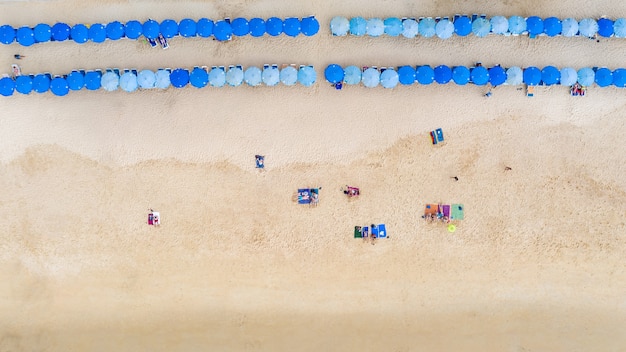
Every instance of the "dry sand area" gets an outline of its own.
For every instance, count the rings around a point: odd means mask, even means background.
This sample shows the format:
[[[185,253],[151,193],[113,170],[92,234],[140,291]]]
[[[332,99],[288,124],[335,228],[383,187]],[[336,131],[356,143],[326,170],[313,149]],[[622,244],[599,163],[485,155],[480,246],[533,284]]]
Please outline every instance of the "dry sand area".
[[[388,66],[411,64],[485,65],[590,66],[625,67],[626,41],[611,37],[597,42],[583,38],[507,37],[432,39],[331,37],[327,26],[332,16],[430,16],[469,13],[571,17],[626,17],[623,1],[496,1],[355,1],[94,1],[0,1],[0,22],[16,26],[59,21],[84,23],[171,18],[277,17],[316,15],[322,26],[316,37],[238,38],[226,44],[204,39],[172,39],[166,52],[131,40],[99,44],[49,43],[30,47],[0,46],[0,65],[7,74],[15,52],[27,56],[20,63],[24,72],[66,73],[77,68],[135,67],[146,68],[277,63],[315,64],[319,75],[315,87],[230,87],[134,92],[79,91],[62,98],[48,94],[0,98],[0,351],[511,351],[626,351],[626,194],[625,89],[591,87],[584,98],[570,97],[565,86],[538,87],[532,99],[514,87],[498,87],[487,100],[484,87],[445,85],[399,87],[393,90],[347,87],[338,92],[323,81],[323,70],[329,63]],[[442,225],[422,222],[423,204],[440,201],[465,204],[465,219],[452,234]],[[375,244],[352,238],[353,226],[385,222],[390,237]],[[322,186],[318,208],[301,207],[292,200],[297,187]],[[158,229],[145,224],[147,207],[160,210],[163,223]],[[345,183],[362,187],[359,199],[347,200],[340,190]],[[428,131],[443,127],[447,144],[431,146]],[[266,154],[266,172],[254,170],[254,154]]]

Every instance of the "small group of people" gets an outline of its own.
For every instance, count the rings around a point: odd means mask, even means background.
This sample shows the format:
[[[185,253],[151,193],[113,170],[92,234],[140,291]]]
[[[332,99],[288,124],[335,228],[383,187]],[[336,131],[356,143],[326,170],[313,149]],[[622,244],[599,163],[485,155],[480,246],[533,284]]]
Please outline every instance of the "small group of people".
[[[372,232],[370,233],[369,229],[373,229],[377,226],[375,224],[371,224],[369,228],[367,227],[356,226],[356,229],[361,232],[361,237],[362,237],[364,241],[371,241],[371,244],[374,245],[377,238],[377,237],[376,233]]]
[[[586,87],[584,87],[578,83],[575,83],[571,88],[571,95],[574,96],[584,96],[586,92]]]
[[[346,188],[342,190],[344,194],[350,196],[348,197],[353,197],[361,195],[360,194],[360,189],[356,187],[353,187],[346,185]]]
[[[448,216],[444,216],[443,213],[438,213],[434,214],[426,214],[421,217],[423,218],[428,222],[442,221],[444,223],[450,223],[450,219]]]

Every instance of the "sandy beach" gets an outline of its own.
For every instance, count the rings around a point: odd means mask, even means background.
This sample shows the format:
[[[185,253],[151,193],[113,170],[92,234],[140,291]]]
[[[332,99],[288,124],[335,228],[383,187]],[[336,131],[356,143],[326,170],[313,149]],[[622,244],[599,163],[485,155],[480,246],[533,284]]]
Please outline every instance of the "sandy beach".
[[[9,73],[14,54],[20,53],[22,72],[63,74],[72,70],[114,67],[148,69],[220,65],[311,64],[318,70],[316,86],[192,88],[128,92],[79,91],[60,98],[48,93],[0,98],[0,327],[0,351],[498,351],[626,351],[626,265],[626,188],[625,89],[590,87],[585,97],[571,97],[566,86],[537,87],[531,99],[515,86],[499,86],[485,99],[486,87],[446,85],[402,86],[392,89],[347,86],[339,92],[324,81],[323,70],[328,64],[389,66],[429,64],[470,65],[480,60],[486,66],[624,67],[625,39],[503,37],[434,39],[332,37],[327,26],[332,17],[442,16],[457,13],[485,13],[491,16],[626,17],[626,7],[618,0],[588,3],[503,0],[487,6],[480,1],[385,1],[371,4],[354,0],[340,2],[228,1],[0,1],[0,24],[83,23],[154,19],[316,16],[322,26],[316,37],[241,37],[225,43],[199,38],[172,38],[169,50],[151,49],[147,44],[130,40],[91,43],[55,42],[30,46],[0,45],[0,73]],[[466,217],[452,234],[441,224],[427,224],[421,217],[426,203],[463,203]],[[353,226],[385,223],[390,237],[373,243],[353,238]],[[319,207],[297,205],[293,195],[300,187],[321,187]],[[162,225],[157,228],[145,224],[148,207],[161,211]],[[447,143],[433,147],[428,132],[442,127]],[[359,199],[348,199],[340,190],[347,184],[361,187]],[[265,154],[266,171],[254,169],[254,154]]]

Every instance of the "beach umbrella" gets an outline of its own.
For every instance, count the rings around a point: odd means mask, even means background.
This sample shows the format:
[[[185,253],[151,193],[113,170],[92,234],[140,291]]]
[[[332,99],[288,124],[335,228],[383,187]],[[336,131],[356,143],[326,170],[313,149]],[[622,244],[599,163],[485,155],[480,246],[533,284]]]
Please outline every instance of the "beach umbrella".
[[[360,83],[361,81],[361,70],[359,67],[352,65],[348,66],[344,69],[344,81],[346,84],[355,85]]]
[[[562,25],[561,20],[556,17],[549,17],[543,20],[544,33],[549,36],[552,37],[556,36],[560,34],[561,34],[562,29]]]
[[[56,77],[51,80],[50,85],[50,90],[54,95],[59,96],[64,96],[68,94],[69,92],[69,87],[67,82],[65,78],[61,77]]]
[[[154,72],[146,69],[139,72],[137,76],[137,82],[139,87],[143,89],[150,89],[155,88],[156,80],[156,76]]]
[[[87,27],[83,24],[76,24],[71,28],[70,35],[73,40],[77,43],[81,44],[87,42],[89,39],[89,31]]]
[[[389,88],[387,89],[393,88],[397,86],[399,82],[399,76],[397,72],[393,69],[390,69],[390,68],[383,71],[380,76],[380,84],[385,88]]]
[[[462,16],[454,20],[455,33],[459,36],[465,36],[469,35],[472,31],[472,23],[470,19],[466,16]]]
[[[23,46],[30,46],[35,43],[34,34],[33,30],[29,27],[24,26],[17,29],[16,34],[16,39],[19,44]]]
[[[134,74],[136,73],[130,72],[124,72],[120,77],[119,81],[119,85],[121,89],[127,92],[132,92],[136,91],[139,86],[138,84],[137,75]]]
[[[526,19],[526,22],[527,30],[530,36],[533,37],[543,33],[544,31],[544,25],[543,21],[540,17],[536,16],[531,16]]]
[[[436,34],[436,23],[434,19],[430,18],[424,18],[419,21],[418,25],[419,33],[422,36],[427,38],[432,37]]]
[[[491,25],[490,21],[484,18],[480,17],[478,18],[472,22],[472,32],[475,36],[480,37],[486,37],[491,31]]]
[[[178,29],[181,36],[184,37],[195,37],[197,33],[197,23],[192,19],[187,18],[182,20],[181,20],[178,25]],[[247,25],[247,20],[246,23]]]
[[[613,84],[617,87],[623,88],[626,87],[626,69],[622,68],[619,68],[613,71]]]
[[[579,25],[577,21],[575,19],[571,18],[567,18],[562,21],[562,35],[566,37],[572,37],[578,34],[579,30]]]
[[[508,19],[506,17],[502,16],[495,16],[490,19],[491,28],[491,32],[495,34],[503,34],[508,33],[509,25]]]
[[[201,88],[206,87],[209,81],[209,76],[206,70],[199,67],[195,67],[191,72],[189,76],[189,81],[191,85],[197,88]]]
[[[33,90],[37,92],[38,93],[44,93],[49,90],[50,84],[50,78],[48,75],[44,74],[37,74],[33,79]]]
[[[186,69],[178,68],[177,68],[170,73],[170,82],[173,87],[177,88],[181,88],[186,86],[189,82],[189,73]]]
[[[265,85],[269,86],[273,86],[277,85],[280,81],[280,76],[278,68],[272,67],[265,67],[262,72],[262,81]]]
[[[261,76],[262,72],[258,67],[252,66],[247,68],[244,72],[244,81],[250,86],[257,86],[261,84],[262,80]]]
[[[306,87],[309,87],[313,85],[316,81],[317,75],[315,69],[311,66],[304,66],[299,69],[298,74],[298,82],[302,85]]]
[[[225,72],[223,68],[219,67],[213,67],[210,71],[208,76],[209,84],[214,87],[222,87],[225,85],[226,81]]]
[[[78,90],[82,89],[85,85],[85,81],[84,78],[83,73],[82,73],[78,71],[72,71],[72,72],[68,74],[66,79],[70,90]]]
[[[452,78],[454,82],[458,85],[464,85],[468,83],[470,79],[470,71],[467,67],[463,66],[457,66],[453,68],[452,73]]]
[[[598,24],[595,19],[589,18],[585,18],[580,21],[578,27],[580,35],[591,38],[592,37],[593,37],[597,34],[599,27],[598,28]]]
[[[57,41],[64,41],[68,39],[70,35],[70,30],[71,30],[70,26],[65,23],[57,23],[51,27],[51,34],[52,40]]]
[[[416,70],[411,66],[406,65],[404,66],[399,67],[398,72],[399,78],[399,82],[404,85],[411,85],[415,83],[416,79]]]
[[[558,84],[560,81],[560,70],[553,66],[547,66],[542,69],[541,74],[541,79],[545,85],[549,85],[547,86]]]
[[[605,18],[600,18],[597,22],[598,28],[597,32],[600,36],[605,37],[610,37],[614,35],[614,23],[612,20]]]
[[[172,38],[177,35],[178,35],[179,31],[178,30],[178,25],[175,20],[169,19],[165,19],[167,20],[162,21],[160,25],[159,26],[160,32],[166,39],[168,38]]]
[[[119,77],[115,72],[109,71],[103,74],[101,78],[101,86],[104,90],[109,91],[113,91],[118,89],[119,85]]]
[[[613,27],[614,31],[614,35],[617,37],[622,38],[626,37],[626,19],[624,18],[618,18],[614,23]]]
[[[344,77],[344,72],[343,68],[339,65],[335,64],[330,64],[325,70],[325,76],[326,80],[332,84],[334,84],[342,81]]]
[[[276,17],[272,17],[266,20],[266,32],[271,36],[277,36],[281,34],[283,30],[283,22],[280,18]]]
[[[449,67],[445,65],[440,65],[434,68],[434,80],[439,84],[447,84],[451,79],[452,81],[452,69]]]
[[[577,82],[578,78],[577,71],[574,69],[569,67],[565,67],[560,70],[560,84],[566,86],[571,86],[575,84]]]
[[[442,39],[448,39],[454,34],[455,28],[454,24],[451,21],[443,19],[436,23],[435,30],[437,36]]]
[[[349,31],[351,35],[360,36],[362,36],[366,34],[367,24],[367,20],[362,17],[355,17],[349,20]]]
[[[33,87],[33,81],[31,77],[26,75],[24,75],[16,77],[15,82],[15,90],[18,92],[22,94],[28,94],[32,91]]]
[[[155,87],[161,89],[167,89],[171,84],[170,75],[172,74],[167,70],[159,69],[155,74]]]
[[[15,39],[16,35],[16,31],[12,26],[8,25],[4,25],[0,26],[0,43],[7,44],[11,44]]]
[[[351,28],[350,22],[347,18],[340,16],[336,16],[331,19],[330,23],[330,27],[332,35],[339,36],[345,36]]]
[[[367,68],[362,74],[362,82],[365,87],[371,88],[375,87],[379,84],[380,78],[380,73],[377,69],[373,68]]]
[[[7,77],[2,77],[4,78],[0,78],[0,95],[5,96],[9,96],[13,95],[15,88],[15,83],[11,78]]]
[[[477,67],[472,68],[470,72],[470,76],[471,82],[475,84],[476,85],[486,85],[489,81],[489,73],[487,69],[485,67],[481,66],[477,66]]]
[[[527,30],[526,24],[526,21],[523,17],[519,16],[511,16],[509,19],[509,32],[513,34],[520,34]]]
[[[212,20],[206,18],[202,18],[197,21],[196,29],[197,33],[200,37],[207,38],[213,35],[213,32],[214,24]]]
[[[377,37],[383,34],[384,34],[384,32],[385,26],[383,21],[379,18],[372,18],[367,21],[366,30],[366,34],[372,37]]]
[[[407,38],[413,38],[417,36],[419,32],[419,26],[417,21],[413,19],[404,19],[402,23],[403,28],[402,35]]]
[[[141,23],[140,22],[135,20],[132,20],[125,23],[125,36],[130,39],[137,39],[141,36],[143,31],[143,27]]]
[[[535,67],[526,67],[523,71],[523,82],[528,85],[531,86],[535,86],[541,83],[541,71],[539,68]]]
[[[250,35],[253,37],[262,37],[266,32],[266,27],[265,20],[261,18],[253,18],[249,21],[249,25]]]
[[[385,34],[386,34],[393,37],[398,36],[402,33],[403,29],[402,22],[399,18],[393,17],[389,17],[391,18],[386,18],[384,21],[384,30]],[[382,79],[381,82],[382,84]]]
[[[228,71],[226,72],[225,77],[226,83],[234,87],[241,85],[244,79],[244,73],[242,68],[240,67],[230,67]],[[292,67],[296,72],[295,72],[294,76],[296,76],[294,80],[294,85],[297,78],[297,71],[296,69]]]
[[[231,24],[224,20],[221,20],[216,22],[213,28],[213,34],[215,38],[219,41],[227,41],[231,39],[232,37],[232,33],[233,33]]]
[[[300,21],[298,18],[290,17],[291,18],[286,18],[283,22],[283,32],[287,35],[291,37],[295,37],[299,35],[300,33]]]
[[[124,37],[124,30],[125,30],[124,26],[121,22],[117,21],[113,21],[115,22],[111,22],[106,25],[106,34],[109,39],[114,40],[118,40]]]
[[[431,84],[434,80],[434,71],[431,67],[427,65],[423,65],[416,68],[416,79],[419,84],[426,85]]]
[[[498,65],[499,66],[495,66],[488,69],[489,83],[494,87],[501,85],[505,83],[507,79],[507,75],[505,70],[502,67]]]
[[[516,66],[511,66],[513,67],[508,68],[506,72],[507,77],[505,82],[509,85],[519,85],[523,83],[523,72],[521,68]]]
[[[292,66],[287,66],[280,70],[279,79],[280,77],[280,82],[287,86],[291,86],[296,84],[297,82],[297,74],[298,72],[296,68]]]
[[[91,25],[88,29],[89,39],[93,42],[97,43],[101,43],[105,41],[106,39],[106,29],[104,25],[97,23]]]
[[[158,22],[151,19],[150,19],[145,22],[144,23],[142,27],[142,32],[145,37],[149,39],[155,39],[159,36],[160,32],[160,27]]]
[[[238,36],[245,36],[249,34],[250,32],[250,28],[249,23],[247,19],[239,17],[232,20],[231,24],[233,35]]]
[[[310,16],[308,17],[302,18],[300,22],[301,32],[306,36],[312,36],[318,33],[320,26],[318,21],[314,16]]]
[[[607,68],[602,68],[596,69],[595,76],[595,83],[600,87],[605,87],[611,85],[613,81],[613,75],[612,71]]]
[[[90,72],[86,72],[84,78],[85,88],[89,90],[96,90],[101,88],[101,73],[97,71],[88,71]]]
[[[583,68],[579,70],[578,71],[578,83],[583,86],[591,86],[595,81],[595,72],[590,68]]]
[[[42,23],[36,25],[33,29],[34,38],[36,42],[47,42],[51,40],[52,34],[51,28],[48,24]]]

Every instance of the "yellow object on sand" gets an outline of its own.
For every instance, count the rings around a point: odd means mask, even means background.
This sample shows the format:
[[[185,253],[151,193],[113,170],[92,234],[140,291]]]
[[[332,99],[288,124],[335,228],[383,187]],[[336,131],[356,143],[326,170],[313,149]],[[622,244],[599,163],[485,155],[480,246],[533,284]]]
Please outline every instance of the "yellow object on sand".
[[[452,233],[455,232],[456,228],[456,226],[452,224],[448,225],[448,231]]]

